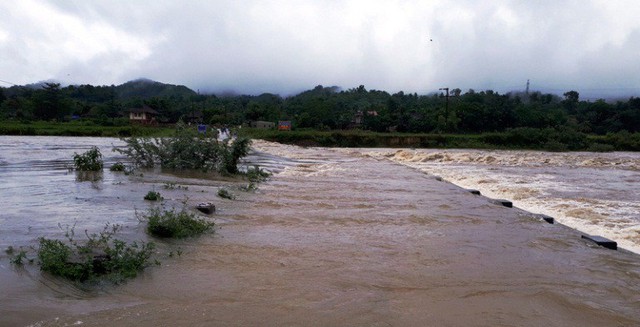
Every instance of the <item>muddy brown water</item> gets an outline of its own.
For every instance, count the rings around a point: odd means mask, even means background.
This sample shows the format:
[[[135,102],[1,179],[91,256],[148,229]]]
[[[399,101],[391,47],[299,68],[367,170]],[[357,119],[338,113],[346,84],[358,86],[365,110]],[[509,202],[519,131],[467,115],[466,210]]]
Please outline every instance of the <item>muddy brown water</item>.
[[[303,149],[259,142],[249,160],[278,172],[267,183],[261,184],[256,193],[240,193],[237,201],[215,200],[221,207],[214,217],[219,229],[211,235],[162,245],[162,249],[181,248],[183,255],[163,259],[163,265],[147,269],[141,276],[123,285],[87,290],[38,272],[37,267],[15,268],[2,256],[0,275],[0,326],[58,326],[73,325],[100,326],[519,326],[640,326],[640,257],[632,252],[606,250],[581,239],[578,231],[559,225],[549,225],[525,210],[504,207],[409,167],[353,152],[315,148]],[[128,192],[130,197],[115,209],[130,238],[143,237],[138,224],[127,215],[132,205],[139,205],[136,197],[168,178],[190,188],[173,194],[176,200],[186,193],[196,200],[207,199],[218,188],[239,186],[237,181],[149,174],[140,179],[106,183],[86,201],[90,204],[102,201],[95,194]],[[13,236],[3,233],[3,240],[31,242],[32,234]]]

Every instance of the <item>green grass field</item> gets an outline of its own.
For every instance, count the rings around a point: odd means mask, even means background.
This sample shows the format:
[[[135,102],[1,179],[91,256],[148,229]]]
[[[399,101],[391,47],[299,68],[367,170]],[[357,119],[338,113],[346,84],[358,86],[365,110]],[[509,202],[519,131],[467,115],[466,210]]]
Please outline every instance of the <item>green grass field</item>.
[[[515,129],[503,132],[496,132],[480,134],[426,134],[404,133],[380,133],[357,130],[335,131],[302,130],[286,131],[279,131],[272,129],[241,128],[240,134],[252,138],[282,143],[307,146],[346,147],[380,147],[403,148],[462,148],[485,149],[522,149],[556,151],[591,151],[596,152],[619,151],[640,151],[640,133],[619,133],[602,136],[581,134],[570,131],[557,131],[550,129],[533,129],[527,128]]]
[[[0,121],[0,135],[28,135],[51,136],[83,136],[106,137],[152,136],[166,136],[173,135],[174,131],[174,127],[156,127],[132,125],[120,126],[103,126],[88,122],[79,121],[75,122],[48,122],[38,121],[30,122],[8,121]]]

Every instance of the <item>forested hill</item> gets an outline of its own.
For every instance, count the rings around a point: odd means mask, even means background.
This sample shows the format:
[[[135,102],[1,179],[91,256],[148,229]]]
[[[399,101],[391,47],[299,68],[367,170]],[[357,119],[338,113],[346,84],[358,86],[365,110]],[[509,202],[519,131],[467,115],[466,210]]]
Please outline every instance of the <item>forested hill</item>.
[[[154,97],[187,98],[197,94],[197,93],[183,85],[178,85],[166,84],[146,79],[139,79],[130,81],[115,87],[115,91],[118,99],[125,100],[133,98],[149,99]]]
[[[61,89],[68,91],[69,95],[81,101],[102,101],[114,96],[119,100],[128,100],[134,98],[148,99],[156,97],[161,97],[180,98],[189,97],[196,94],[196,92],[183,85],[176,85],[163,83],[144,78],[140,78],[120,85],[100,86],[95,86],[86,84],[80,85],[71,85]],[[45,81],[36,83],[2,89],[5,97],[15,96],[24,93],[25,89],[36,90],[44,89],[49,84],[56,84],[56,81]]]
[[[195,120],[209,124],[241,125],[251,121],[291,121],[294,129],[309,128],[324,130],[357,129],[381,132],[444,133],[474,134],[528,128],[547,132],[550,130],[601,135],[621,132],[640,133],[640,98],[634,97],[613,103],[602,100],[584,102],[577,91],[568,91],[561,95],[530,92],[500,94],[490,90],[482,91],[451,89],[448,97],[444,92],[422,95],[400,92],[393,94],[378,90],[367,90],[364,86],[343,90],[337,87],[318,86],[294,96],[284,97],[275,94],[222,96],[198,94],[185,86],[165,84],[143,79],[116,86],[75,85],[63,87],[55,83],[45,83],[39,88],[16,86],[0,89],[0,120],[54,120],[63,121],[73,119],[90,120],[100,124],[128,124],[127,115],[129,109],[148,105],[160,113],[158,120],[165,123],[173,123],[179,120]]]

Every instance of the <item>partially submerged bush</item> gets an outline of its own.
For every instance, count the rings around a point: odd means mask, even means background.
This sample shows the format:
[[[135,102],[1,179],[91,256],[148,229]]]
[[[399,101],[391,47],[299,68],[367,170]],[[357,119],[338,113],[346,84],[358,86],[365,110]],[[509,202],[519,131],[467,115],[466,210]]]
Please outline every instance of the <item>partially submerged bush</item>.
[[[165,189],[170,190],[181,189],[188,190],[188,188],[189,187],[180,185],[174,182],[165,182],[163,186]]]
[[[126,166],[121,162],[116,162],[110,167],[110,171],[120,172],[124,172],[126,170]]]
[[[223,144],[224,151],[223,152],[224,159],[224,163],[223,170],[220,172],[225,172],[233,174],[238,173],[238,169],[237,166],[240,159],[245,156],[249,153],[251,141],[246,138],[237,138],[229,147],[229,143],[225,142]]]
[[[256,185],[267,180],[272,174],[260,168],[259,166],[255,165],[255,166],[248,168],[245,175],[249,181],[249,184],[240,188],[242,190],[246,192],[251,192],[257,190],[258,186]]]
[[[90,150],[82,154],[74,153],[74,165],[76,170],[83,171],[99,171],[103,169],[102,155],[97,147],[93,146]]]
[[[20,266],[24,264],[25,259],[29,260],[30,263],[34,260],[32,259],[27,259],[27,253],[25,250],[21,250],[16,254],[13,253],[12,249],[10,254],[8,250],[7,253],[11,256],[10,263]]]
[[[199,235],[210,230],[215,224],[197,216],[197,215],[188,211],[184,206],[179,212],[173,208],[169,210],[158,208],[150,208],[146,215],[142,215],[141,220],[147,221],[147,232],[154,236],[164,238],[182,238]]]
[[[150,191],[144,196],[144,200],[154,201],[158,201],[163,199],[159,192],[154,191]]]
[[[103,173],[100,169],[100,171],[76,171],[76,181],[81,182],[95,182],[99,181],[103,179]]]
[[[228,199],[232,200],[235,199],[235,196],[228,191],[227,189],[222,188],[220,189],[219,189],[217,194],[218,194],[219,197]]]
[[[159,164],[162,168],[179,169],[194,169],[206,171],[214,171],[233,174],[238,172],[237,165],[241,157],[247,156],[250,145],[250,139],[240,138],[231,143],[227,140],[219,141],[216,134],[208,135],[200,134],[195,130],[183,124],[177,124],[175,137],[163,138],[132,137],[124,140],[127,145],[125,149],[114,148],[114,150],[128,156],[136,166],[149,168]]]
[[[263,182],[267,180],[271,175],[269,172],[262,169],[259,166],[255,165],[254,167],[250,168],[247,169],[246,175],[250,182],[257,183]]]
[[[102,232],[90,235],[85,231],[87,242],[80,243],[74,239],[74,233],[73,228],[66,232],[67,242],[55,239],[40,238],[37,253],[39,263],[41,270],[57,276],[76,281],[93,281],[103,279],[107,279],[117,283],[125,279],[134,277],[146,267],[150,265],[150,260],[154,247],[154,243],[136,242],[129,244],[123,240],[114,239],[114,235],[122,228],[118,225],[106,226]]]
[[[251,182],[245,186],[241,186],[240,189],[243,191],[248,192],[252,192],[256,190],[257,190],[257,188],[256,183],[252,182]]]

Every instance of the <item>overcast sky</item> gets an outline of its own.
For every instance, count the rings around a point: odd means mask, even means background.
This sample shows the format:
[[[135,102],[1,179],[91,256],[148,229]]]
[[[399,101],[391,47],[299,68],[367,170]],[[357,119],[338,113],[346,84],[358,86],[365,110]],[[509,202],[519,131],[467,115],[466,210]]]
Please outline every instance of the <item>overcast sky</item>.
[[[111,85],[142,77],[173,84],[182,84],[202,92],[233,90],[244,94],[275,93],[289,95],[318,85],[339,86],[345,89],[365,85],[366,89],[428,93],[443,87],[497,91],[524,90],[528,78],[532,89],[561,94],[569,90],[577,90],[583,95],[603,93],[640,95],[640,2],[635,0],[539,0],[535,1],[417,0],[394,1],[390,0],[217,0],[213,1],[59,0],[0,1],[0,85],[23,84],[52,79],[71,84]]]

